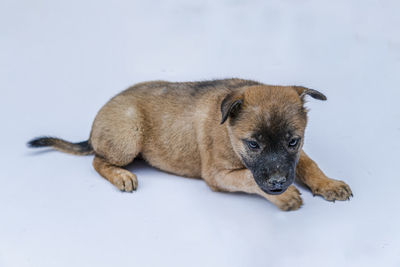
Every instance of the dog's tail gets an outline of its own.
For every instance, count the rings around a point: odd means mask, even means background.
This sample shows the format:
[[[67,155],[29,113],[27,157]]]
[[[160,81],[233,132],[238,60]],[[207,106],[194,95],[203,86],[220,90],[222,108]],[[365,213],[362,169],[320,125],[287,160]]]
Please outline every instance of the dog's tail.
[[[40,137],[32,140],[28,142],[28,146],[33,148],[44,147],[51,147],[62,152],[68,153],[76,155],[87,155],[95,153],[92,147],[89,142],[90,141],[85,141],[76,143],[72,143],[58,138],[50,137]]]

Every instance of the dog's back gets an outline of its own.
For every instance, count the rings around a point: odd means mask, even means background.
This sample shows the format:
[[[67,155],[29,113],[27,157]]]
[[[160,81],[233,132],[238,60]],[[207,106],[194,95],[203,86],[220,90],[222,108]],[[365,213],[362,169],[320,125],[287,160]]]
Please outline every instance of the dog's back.
[[[208,130],[210,124],[218,128],[220,116],[220,103],[223,97],[231,91],[246,86],[260,84],[253,81],[237,79],[218,80],[197,82],[174,82],[156,81],[138,84],[120,93],[107,103],[98,113],[93,125],[90,141],[95,151],[100,155],[114,150],[112,146],[116,149],[115,154],[121,154],[121,148],[136,153],[125,153],[129,155],[123,161],[132,160],[138,150],[144,159],[154,166],[163,170],[191,177],[201,177],[201,159],[198,138]],[[114,145],[117,135],[119,140],[124,140],[124,145]],[[216,121],[210,123],[210,118]]]

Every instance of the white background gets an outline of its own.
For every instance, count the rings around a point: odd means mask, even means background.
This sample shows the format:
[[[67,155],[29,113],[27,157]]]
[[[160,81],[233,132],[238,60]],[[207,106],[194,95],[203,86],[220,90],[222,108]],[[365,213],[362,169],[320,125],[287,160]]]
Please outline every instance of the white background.
[[[399,162],[400,140],[400,31],[399,1],[347,1],[296,0],[258,1],[245,0],[223,1],[83,1],[79,0],[59,1],[0,0],[0,144],[0,266],[59,266],[356,266],[400,266]],[[139,190],[131,194],[120,192],[96,173],[91,166],[92,156],[78,157],[56,152],[40,152],[27,149],[25,143],[31,138],[45,134],[58,136],[73,141],[87,140],[95,114],[108,99],[123,89],[137,82],[158,79],[175,81],[202,80],[227,77],[249,78],[272,84],[292,84],[308,86],[322,91],[329,97],[327,102],[309,101],[310,121],[307,131],[305,149],[330,177],[346,180],[355,194],[351,201],[331,203],[312,196],[306,188],[300,188],[305,205],[296,212],[282,212],[261,197],[242,194],[213,193],[202,180],[187,179],[162,173],[139,161],[128,168],[139,176]]]

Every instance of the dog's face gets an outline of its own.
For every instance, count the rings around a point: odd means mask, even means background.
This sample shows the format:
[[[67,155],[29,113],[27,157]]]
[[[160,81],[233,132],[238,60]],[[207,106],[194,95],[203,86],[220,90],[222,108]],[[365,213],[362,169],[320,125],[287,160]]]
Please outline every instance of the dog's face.
[[[222,123],[228,120],[227,124],[230,140],[234,150],[245,166],[251,171],[256,182],[263,191],[269,194],[281,194],[292,184],[295,178],[295,170],[304,138],[304,133],[307,121],[307,112],[304,106],[304,96],[308,95],[321,100],[326,100],[325,96],[320,92],[302,87],[260,86],[250,86],[239,92],[228,95],[221,104]]]

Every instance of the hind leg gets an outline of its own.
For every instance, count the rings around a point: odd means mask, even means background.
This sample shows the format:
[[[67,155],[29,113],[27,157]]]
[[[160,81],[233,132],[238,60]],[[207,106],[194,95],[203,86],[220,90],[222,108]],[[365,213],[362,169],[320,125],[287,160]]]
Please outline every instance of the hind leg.
[[[93,166],[98,173],[109,181],[122,191],[131,192],[137,189],[138,183],[136,175],[122,168],[112,164],[108,162],[104,159],[96,155],[93,161]]]
[[[106,104],[99,112],[94,121],[90,138],[90,142],[94,150],[96,155],[93,161],[93,166],[99,174],[108,180],[118,188],[123,191],[131,191],[136,189],[138,184],[136,175],[122,168],[133,161],[136,156],[141,152],[143,141],[143,125],[144,118],[132,102],[127,99],[116,97]]]

